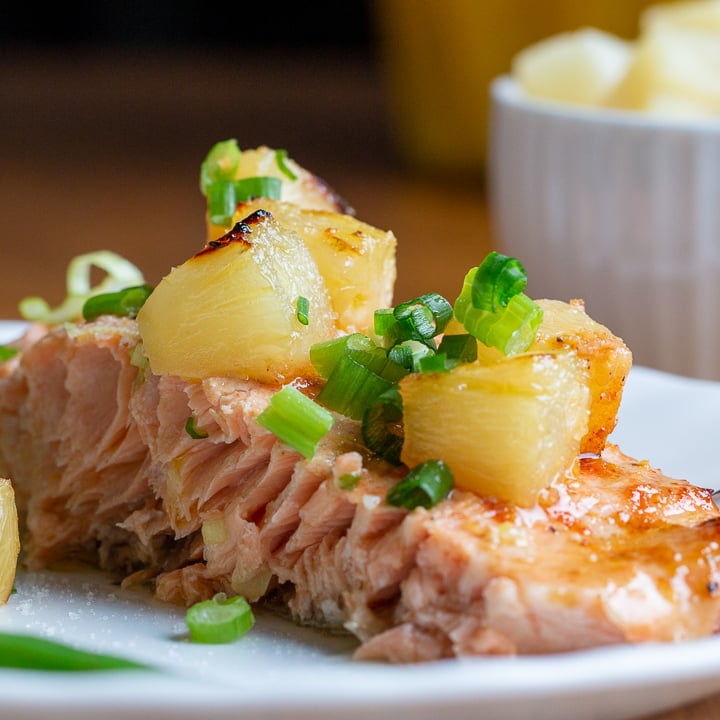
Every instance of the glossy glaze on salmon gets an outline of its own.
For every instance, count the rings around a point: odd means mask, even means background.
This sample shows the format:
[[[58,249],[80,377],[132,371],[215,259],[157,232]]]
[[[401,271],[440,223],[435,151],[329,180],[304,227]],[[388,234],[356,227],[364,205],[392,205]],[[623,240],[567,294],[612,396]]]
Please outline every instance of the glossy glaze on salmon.
[[[572,471],[542,492],[537,506],[525,509],[459,490],[433,508],[409,511],[390,506],[383,499],[404,472],[370,456],[361,444],[358,424],[340,416],[311,461],[305,459],[254,421],[277,388],[247,381],[216,377],[198,382],[151,375],[133,352],[140,339],[135,322],[127,319],[104,318],[28,336],[22,353],[0,367],[0,472],[13,478],[24,523],[24,561],[32,570],[76,557],[118,574],[126,584],[151,582],[159,599],[187,605],[221,591],[244,594],[254,602],[281,602],[298,622],[349,631],[358,638],[357,658],[409,662],[468,655],[560,652],[622,642],[677,641],[715,633],[720,619],[720,516],[708,491],[674,479],[608,445],[601,455],[579,457]],[[338,478],[359,473],[360,481],[352,490],[341,489]],[[190,416],[205,438],[193,439],[185,427]]]

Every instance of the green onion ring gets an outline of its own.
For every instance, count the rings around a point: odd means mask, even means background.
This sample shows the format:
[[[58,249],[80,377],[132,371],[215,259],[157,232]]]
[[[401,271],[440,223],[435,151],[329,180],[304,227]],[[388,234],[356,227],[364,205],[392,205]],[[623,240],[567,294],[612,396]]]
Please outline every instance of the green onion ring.
[[[188,608],[185,620],[193,642],[218,644],[233,642],[247,633],[254,626],[254,617],[251,607],[245,598],[239,595],[228,598],[224,593],[217,593],[212,599],[199,602]]]
[[[386,499],[390,505],[401,507],[412,510],[417,507],[431,508],[447,497],[454,485],[454,476],[450,468],[442,460],[429,460],[409,470],[406,476],[394,487],[388,493]]]
[[[492,250],[479,266],[473,282],[471,294],[473,307],[480,309],[495,312],[507,306],[510,298],[524,290],[527,283],[527,278],[524,268],[518,259],[497,252]]]

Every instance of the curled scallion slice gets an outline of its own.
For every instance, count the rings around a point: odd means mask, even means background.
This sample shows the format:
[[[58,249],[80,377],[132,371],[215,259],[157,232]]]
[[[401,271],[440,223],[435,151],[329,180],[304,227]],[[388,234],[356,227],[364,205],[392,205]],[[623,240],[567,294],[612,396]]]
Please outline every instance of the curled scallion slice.
[[[462,323],[466,331],[486,345],[495,347],[507,356],[526,351],[534,340],[543,317],[542,308],[533,300],[522,292],[512,295],[507,301],[505,306],[494,312],[474,305],[473,298],[479,267],[474,267],[466,275],[461,292],[454,305],[454,313],[457,320]]]
[[[135,265],[114,252],[103,250],[77,256],[70,261],[66,274],[66,297],[62,303],[53,309],[47,301],[40,297],[25,297],[19,304],[19,311],[22,318],[29,321],[56,324],[81,319],[84,303],[92,296],[105,293],[113,293],[134,286],[144,285],[145,281],[142,273]],[[95,286],[91,286],[91,274],[93,266],[105,272],[106,276]]]
[[[493,312],[497,312],[506,306],[512,297],[524,291],[527,283],[527,278],[524,268],[518,259],[497,252],[492,250],[479,266],[474,278],[471,291],[473,307]]]

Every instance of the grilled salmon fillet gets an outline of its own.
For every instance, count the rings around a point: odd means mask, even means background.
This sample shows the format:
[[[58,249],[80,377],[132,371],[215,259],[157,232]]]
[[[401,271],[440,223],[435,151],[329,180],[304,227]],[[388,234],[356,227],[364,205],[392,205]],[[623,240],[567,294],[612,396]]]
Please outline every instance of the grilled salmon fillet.
[[[95,321],[46,330],[32,327],[22,344],[22,352],[0,366],[0,473],[13,479],[23,524],[24,561],[31,570],[78,558],[118,575],[125,584],[151,583],[159,599],[188,606],[219,591],[244,594],[251,602],[281,604],[297,622],[350,632],[358,639],[356,659],[411,662],[472,655],[550,653],[617,643],[693,639],[716,632],[720,618],[720,515],[708,490],[665,476],[646,462],[627,457],[615,446],[578,458],[571,471],[543,491],[536,506],[526,509],[458,489],[432,509],[407,510],[386,504],[385,495],[405,472],[370,455],[362,446],[359,423],[340,416],[309,461],[254,421],[278,388],[245,380],[214,378],[191,382],[176,377],[153,375],[133,354],[140,340],[135,320],[103,317]],[[358,484],[348,491],[337,480],[350,473],[360,476]],[[193,438],[185,429],[190,415],[205,437]]]

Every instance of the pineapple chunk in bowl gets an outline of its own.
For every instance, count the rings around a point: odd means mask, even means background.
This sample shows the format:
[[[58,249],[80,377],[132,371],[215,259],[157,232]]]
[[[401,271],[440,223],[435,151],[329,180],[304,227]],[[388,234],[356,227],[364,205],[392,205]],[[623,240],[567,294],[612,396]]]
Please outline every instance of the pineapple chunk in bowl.
[[[720,222],[716,199],[720,194],[720,7],[717,0],[699,0],[693,3],[657,4],[641,16],[642,35],[628,44],[580,32],[559,36],[518,54],[518,71],[495,79],[490,88],[491,101],[488,186],[497,250],[521,259],[528,273],[528,294],[561,300],[583,298],[591,316],[621,337],[632,350],[635,363],[678,374],[720,380],[720,327],[707,319],[720,304],[720,257],[716,251]],[[593,87],[594,101],[582,94]],[[562,59],[562,72],[557,71],[557,57]]]

